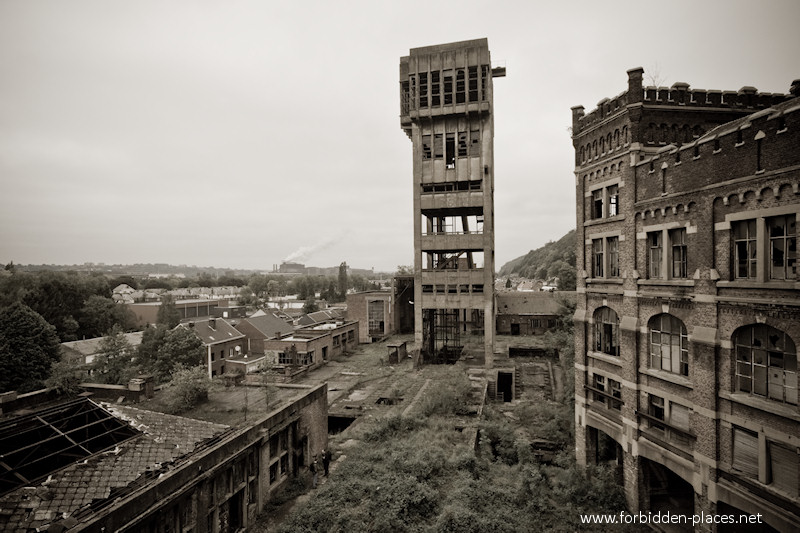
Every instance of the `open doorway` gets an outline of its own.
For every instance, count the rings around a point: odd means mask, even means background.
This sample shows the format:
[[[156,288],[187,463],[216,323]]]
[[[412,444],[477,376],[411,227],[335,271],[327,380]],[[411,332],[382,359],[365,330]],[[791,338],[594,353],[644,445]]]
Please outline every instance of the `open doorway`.
[[[513,373],[509,372],[498,372],[497,385],[497,390],[498,396],[502,396],[504,402],[510,402],[513,398]]]

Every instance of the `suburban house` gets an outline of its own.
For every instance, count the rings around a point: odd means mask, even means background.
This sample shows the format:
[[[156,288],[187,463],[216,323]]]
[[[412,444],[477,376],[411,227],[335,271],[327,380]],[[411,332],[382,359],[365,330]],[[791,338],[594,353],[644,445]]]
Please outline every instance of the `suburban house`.
[[[233,369],[230,367],[226,368],[226,363],[228,359],[238,358],[246,353],[247,343],[246,337],[223,318],[209,318],[205,320],[182,323],[177,327],[185,327],[194,333],[202,342],[206,350],[206,361],[209,377],[220,376]]]

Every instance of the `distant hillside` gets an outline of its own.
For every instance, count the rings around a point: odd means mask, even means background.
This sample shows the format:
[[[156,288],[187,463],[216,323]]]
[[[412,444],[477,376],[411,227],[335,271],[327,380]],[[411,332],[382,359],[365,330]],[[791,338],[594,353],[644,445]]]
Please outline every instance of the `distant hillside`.
[[[566,286],[560,287],[564,290],[574,290],[575,276],[575,259],[576,231],[572,230],[563,237],[557,241],[548,243],[541,247],[511,261],[502,266],[499,272],[500,276],[508,276],[514,274],[527,278],[544,280],[551,277],[570,278],[569,280],[565,279]],[[571,283],[572,289],[567,288]]]

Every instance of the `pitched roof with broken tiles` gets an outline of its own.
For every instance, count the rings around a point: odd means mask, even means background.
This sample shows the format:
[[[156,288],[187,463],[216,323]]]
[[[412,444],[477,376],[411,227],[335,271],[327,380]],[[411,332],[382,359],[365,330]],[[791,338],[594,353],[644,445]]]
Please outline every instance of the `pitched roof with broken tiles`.
[[[123,406],[104,404],[105,408],[117,418],[127,422],[143,434],[119,444],[113,449],[98,453],[52,474],[44,481],[19,488],[0,497],[0,531],[18,531],[45,530],[49,524],[68,518],[90,505],[99,503],[110,498],[115,498],[137,479],[143,480],[174,465],[198,448],[200,444],[229,430],[227,426]]]

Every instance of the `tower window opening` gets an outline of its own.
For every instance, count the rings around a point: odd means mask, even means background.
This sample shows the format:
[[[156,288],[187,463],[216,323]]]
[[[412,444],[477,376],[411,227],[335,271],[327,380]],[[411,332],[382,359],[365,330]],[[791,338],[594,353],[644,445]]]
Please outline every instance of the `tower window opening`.
[[[455,133],[447,133],[446,136],[445,150],[446,168],[449,169],[454,169],[456,156],[455,149]]]

